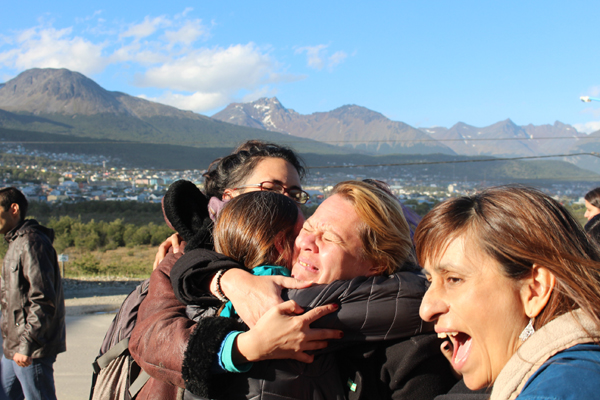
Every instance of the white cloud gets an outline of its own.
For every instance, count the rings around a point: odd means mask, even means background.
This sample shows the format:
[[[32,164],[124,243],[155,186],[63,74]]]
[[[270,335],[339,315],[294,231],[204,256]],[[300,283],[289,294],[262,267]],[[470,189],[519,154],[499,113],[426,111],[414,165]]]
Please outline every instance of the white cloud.
[[[252,43],[245,45],[235,45],[228,48],[199,49],[191,52],[177,59],[167,62],[162,65],[148,69],[146,73],[135,80],[139,86],[147,86],[172,89],[191,92],[230,92],[245,89],[251,90],[262,83],[265,78],[273,69],[274,63],[269,55],[263,53]]]
[[[103,70],[107,64],[102,54],[105,43],[95,44],[80,37],[71,37],[71,28],[57,30],[51,27],[35,27],[22,32],[14,39],[19,47],[0,53],[0,64],[19,70],[23,70],[36,67],[41,68],[66,68],[86,74],[92,74]]]
[[[338,51],[328,57],[327,53],[328,45],[320,44],[322,45],[300,47],[295,50],[295,54],[299,54],[306,53],[307,57],[307,65],[313,69],[322,70],[327,64],[327,69],[331,71],[348,57],[347,53],[343,51]]]
[[[120,35],[122,38],[133,37],[138,40],[150,36],[156,32],[159,28],[169,26],[171,25],[171,21],[166,18],[162,16],[153,18],[146,16],[143,22],[138,24],[131,25],[128,30]]]
[[[169,105],[184,110],[191,110],[197,112],[202,112],[212,110],[230,103],[230,99],[226,94],[215,92],[211,93],[201,92],[197,92],[190,95],[186,95],[169,92],[157,97],[138,96],[151,101]]]
[[[577,131],[582,132],[589,134],[596,131],[600,130],[600,121],[594,121],[590,122],[577,124],[573,124],[573,126]]]
[[[326,45],[318,45],[316,46],[307,46],[296,49],[295,53],[297,54],[306,53],[307,57],[307,63],[309,67],[320,70],[323,68],[324,64],[323,57],[324,59],[324,52],[328,46]]]
[[[153,65],[160,63],[167,62],[170,58],[169,54],[150,48],[142,46],[139,42],[136,41],[128,45],[124,45],[116,50],[110,56],[108,61],[112,64],[116,63],[131,62],[139,63],[144,66]]]
[[[28,68],[67,68],[88,75],[103,72],[109,65],[118,67],[122,76],[129,76],[137,86],[163,89],[164,93],[150,99],[184,109],[189,109],[199,112],[212,110],[242,98],[254,100],[259,97],[277,93],[277,84],[305,79],[307,76],[290,73],[273,57],[271,48],[253,43],[206,47],[203,41],[211,37],[210,28],[218,25],[214,22],[209,25],[203,25],[202,20],[191,17],[192,9],[187,7],[182,13],[170,16],[145,16],[142,22],[127,24],[113,22],[108,24],[105,12],[98,11],[85,18],[77,19],[72,27],[53,28],[53,21],[40,21],[38,26],[0,37],[0,72],[9,77]],[[297,49],[297,53],[306,53],[314,67],[336,66],[346,58],[345,52],[338,52],[328,57],[326,45]]]
[[[331,71],[334,67],[341,63],[347,58],[347,54],[343,51],[339,51],[330,56],[329,58],[329,62],[328,67]]]
[[[185,45],[190,45],[203,36],[207,36],[208,32],[207,28],[202,25],[200,19],[187,21],[178,31],[166,31],[165,34],[166,39],[170,42],[171,45],[178,43],[181,43]]]
[[[193,8],[191,7],[186,7],[183,12],[179,14],[178,14],[174,17],[177,19],[185,17],[186,15],[192,11],[193,11]]]

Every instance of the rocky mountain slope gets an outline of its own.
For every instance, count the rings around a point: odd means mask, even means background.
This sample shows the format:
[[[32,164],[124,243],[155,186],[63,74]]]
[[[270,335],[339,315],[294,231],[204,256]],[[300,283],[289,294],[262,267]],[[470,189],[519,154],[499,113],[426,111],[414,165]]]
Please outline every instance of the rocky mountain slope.
[[[520,126],[508,119],[486,127],[479,128],[460,122],[449,129],[436,127],[421,129],[436,139],[441,141],[459,154],[466,155],[525,156],[531,156],[563,153],[580,142],[587,135],[578,132],[571,126],[557,121],[554,125],[544,125],[536,126],[532,125]]]
[[[308,115],[300,114],[293,110],[285,108],[277,98],[262,98],[250,103],[233,103],[212,117],[219,120],[243,126],[259,128],[315,140],[377,154],[430,154],[434,153],[455,154],[446,144],[438,143],[425,133],[402,122],[392,121],[379,113],[360,106],[352,105],[343,106],[329,112],[319,112]]]
[[[31,69],[24,72],[0,86],[0,128],[53,133],[75,136],[128,141],[185,145],[199,147],[234,147],[243,141],[251,138],[284,143],[292,142],[288,135],[226,123],[189,111],[185,111],[118,92],[107,91],[92,80],[79,73],[63,69]],[[300,151],[321,153],[326,152],[339,153],[344,151],[336,147],[294,137],[292,146]]]

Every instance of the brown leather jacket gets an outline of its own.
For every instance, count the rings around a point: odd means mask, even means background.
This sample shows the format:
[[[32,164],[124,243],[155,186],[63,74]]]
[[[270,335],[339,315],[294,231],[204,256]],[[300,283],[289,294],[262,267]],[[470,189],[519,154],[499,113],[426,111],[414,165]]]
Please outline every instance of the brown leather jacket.
[[[35,358],[53,356],[66,350],[65,309],[62,282],[56,253],[53,247],[54,231],[40,225],[34,220],[27,220],[5,235],[5,239],[8,243],[8,249],[3,261],[1,286],[2,330],[4,356],[8,359],[13,359],[15,352]]]
[[[140,306],[137,322],[130,339],[129,349],[134,359],[151,377],[138,394],[136,400],[156,399],[165,400],[175,400],[181,397],[185,386],[181,373],[182,364],[190,335],[197,325],[185,315],[185,306],[176,299],[171,285],[170,276],[171,269],[175,262],[181,255],[170,252],[151,275],[148,295]]]

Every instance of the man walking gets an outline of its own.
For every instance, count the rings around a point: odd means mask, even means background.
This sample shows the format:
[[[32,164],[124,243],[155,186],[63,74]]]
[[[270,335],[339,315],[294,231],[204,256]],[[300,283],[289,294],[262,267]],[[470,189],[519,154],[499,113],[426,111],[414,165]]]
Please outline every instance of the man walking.
[[[54,238],[54,230],[39,225],[35,220],[25,220],[28,204],[24,194],[14,187],[0,189],[0,234],[4,234],[9,247],[3,261],[1,285],[1,294],[3,353],[1,364],[1,382],[3,390],[0,394],[0,398],[33,400],[42,399],[56,399],[53,369],[57,354],[66,351],[65,316],[64,297],[59,267],[56,253],[52,245]]]

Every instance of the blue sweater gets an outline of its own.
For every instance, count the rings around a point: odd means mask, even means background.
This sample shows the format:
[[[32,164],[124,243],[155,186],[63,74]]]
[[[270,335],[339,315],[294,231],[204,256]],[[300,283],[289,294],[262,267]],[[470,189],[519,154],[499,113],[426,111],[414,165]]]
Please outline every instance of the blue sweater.
[[[527,382],[517,399],[522,400],[572,400],[595,399],[600,398],[600,346],[593,344],[579,344],[557,354],[546,361]]]

